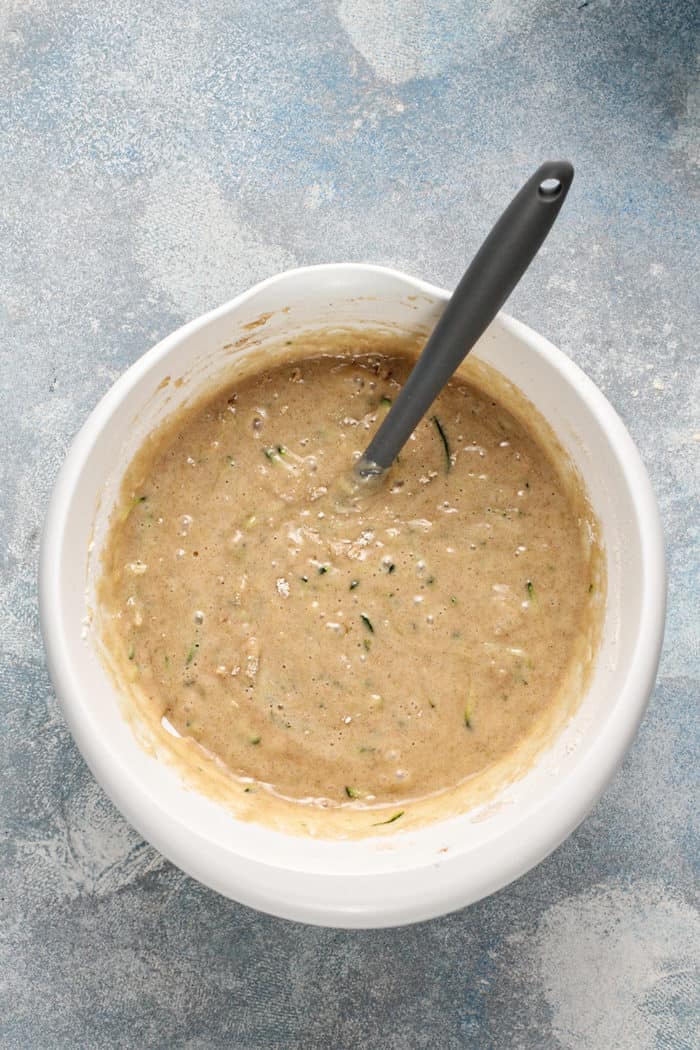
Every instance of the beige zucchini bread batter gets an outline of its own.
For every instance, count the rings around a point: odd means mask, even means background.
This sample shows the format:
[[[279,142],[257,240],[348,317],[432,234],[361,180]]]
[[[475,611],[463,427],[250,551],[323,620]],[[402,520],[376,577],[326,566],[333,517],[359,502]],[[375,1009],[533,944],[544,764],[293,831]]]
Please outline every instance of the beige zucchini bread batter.
[[[99,595],[107,645],[123,680],[134,682],[156,717],[224,763],[241,792],[265,792],[309,804],[400,807],[459,785],[515,751],[565,703],[560,688],[593,614],[598,581],[592,516],[578,482],[559,467],[524,424],[470,380],[451,380],[380,486],[349,486],[351,469],[403,384],[412,364],[407,340],[379,336],[330,340],[330,352],[305,358],[300,342],[294,359],[238,381],[166,424],[142,449],[127,474],[105,549]]]

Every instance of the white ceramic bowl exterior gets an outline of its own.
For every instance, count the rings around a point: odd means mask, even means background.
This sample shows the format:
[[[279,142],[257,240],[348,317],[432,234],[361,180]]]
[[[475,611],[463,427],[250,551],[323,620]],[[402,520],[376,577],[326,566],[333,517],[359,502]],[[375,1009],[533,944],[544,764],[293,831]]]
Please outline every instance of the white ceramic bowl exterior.
[[[349,323],[373,326],[386,321],[433,327],[449,293],[397,272],[375,266],[338,264],[291,271],[267,281],[169,336],[136,362],[102,399],[75,440],[57,481],[44,527],[40,571],[40,612],[50,672],[74,737],[99,783],[138,831],[184,871],[225,895],[278,916],[320,924],[351,927],[388,926],[426,919],[471,903],[507,884],[544,858],[577,826],[609,782],[635,735],[654,682],[662,640],[665,608],[665,574],[662,536],[656,504],[645,469],[624,426],[602,394],[572,362],[539,335],[501,314],[473,351],[515,382],[548,420],[581,473],[602,526],[607,561],[608,603],[598,664],[581,707],[561,736],[526,775],[484,808],[422,829],[351,842],[303,839],[235,820],[224,808],[184,786],[175,770],[145,753],[121,714],[118,696],[86,630],[86,558],[94,522],[97,549],[124,470],[148,430],[230,362],[230,344],[244,334],[243,326],[270,312],[263,334],[273,339],[290,330]],[[182,387],[157,388],[166,377],[187,377]]]

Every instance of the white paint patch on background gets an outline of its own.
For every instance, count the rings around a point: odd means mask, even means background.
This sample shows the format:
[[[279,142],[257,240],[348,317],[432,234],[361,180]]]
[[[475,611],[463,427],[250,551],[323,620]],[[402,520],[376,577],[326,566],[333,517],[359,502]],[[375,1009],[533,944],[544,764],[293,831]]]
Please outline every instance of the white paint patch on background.
[[[245,221],[235,203],[224,196],[216,182],[203,172],[175,170],[164,172],[151,180],[147,191],[145,208],[135,227],[134,248],[146,278],[168,297],[177,311],[188,319],[219,305],[259,281],[295,264],[294,256],[283,248],[265,243],[253,227]]]
[[[373,69],[376,75],[394,84],[404,83],[412,78],[437,75],[440,71],[440,58],[425,47],[434,22],[434,13],[431,6],[416,0],[339,0],[338,16],[353,45]]]
[[[304,197],[304,205],[306,209],[314,211],[317,210],[325,204],[332,202],[336,195],[333,185],[330,181],[314,182],[306,191]]]
[[[108,801],[91,777],[86,777],[78,791],[65,801],[62,812],[55,813],[50,835],[42,839],[17,837],[16,845],[21,855],[25,871],[34,888],[44,894],[72,899],[85,895],[102,897],[120,890],[152,871],[160,869],[166,861],[153,847],[144,843],[136,831],[130,827]]]
[[[3,34],[3,39],[5,43],[13,44],[19,41],[15,21],[21,16],[26,16],[34,13],[34,9],[38,6],[37,0],[3,0],[0,4],[0,30]],[[9,33],[9,38],[4,34]]]
[[[338,0],[338,16],[353,45],[371,67],[377,76],[393,84],[400,84],[416,78],[437,76],[450,65],[456,48],[468,54],[485,36],[494,45],[523,17],[532,18],[533,5],[523,5],[511,0],[478,0],[467,5],[460,3],[442,4],[439,8],[418,0]]]
[[[532,950],[533,971],[537,973],[552,1014],[552,1034],[566,1050],[653,1050],[657,1047],[691,1046],[698,1020],[696,993],[700,977],[697,961],[700,942],[700,917],[695,909],[665,895],[662,889],[648,882],[631,886],[597,889],[579,897],[555,904],[542,918]]]

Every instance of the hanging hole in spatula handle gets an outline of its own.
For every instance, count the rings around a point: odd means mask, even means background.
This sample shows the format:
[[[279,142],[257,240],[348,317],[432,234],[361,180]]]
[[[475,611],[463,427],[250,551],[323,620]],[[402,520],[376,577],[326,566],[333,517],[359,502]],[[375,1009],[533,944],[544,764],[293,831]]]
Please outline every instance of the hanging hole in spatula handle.
[[[573,166],[567,161],[549,161],[540,166],[529,181],[528,185],[537,184],[537,196],[543,201],[555,201],[561,196],[565,197],[573,180]]]
[[[562,192],[562,184],[559,179],[551,178],[547,178],[541,182],[538,188],[539,195],[547,199],[554,199]]]

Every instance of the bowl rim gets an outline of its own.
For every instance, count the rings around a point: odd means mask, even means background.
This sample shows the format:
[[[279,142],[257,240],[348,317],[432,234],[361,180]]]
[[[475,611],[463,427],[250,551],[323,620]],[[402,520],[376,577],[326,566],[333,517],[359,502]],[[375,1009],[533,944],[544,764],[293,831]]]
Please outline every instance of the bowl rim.
[[[518,824],[519,848],[497,840],[488,844],[492,855],[481,876],[465,881],[463,855],[448,856],[433,868],[440,871],[430,892],[422,882],[423,865],[400,872],[417,890],[410,901],[397,892],[396,876],[327,873],[315,877],[330,886],[340,880],[371,880],[377,890],[376,899],[367,891],[363,903],[341,902],[337,889],[300,901],[289,899],[295,880],[290,878],[288,892],[272,893],[257,881],[254,870],[223,885],[195,859],[196,841],[208,842],[205,832],[174,816],[151,791],[144,792],[122,757],[117,763],[114,752],[107,756],[91,724],[90,711],[65,644],[65,626],[53,612],[60,607],[60,565],[69,508],[79,486],[84,466],[105,422],[127,398],[131,389],[178,345],[273,286],[299,278],[337,281],[347,275],[383,275],[441,303],[449,300],[450,292],[393,268],[362,263],[335,263],[289,269],[258,283],[222,305],[179,327],[138,358],[114,383],[91,412],[72,443],[54,485],[44,523],[39,560],[39,607],[42,632],[50,674],[71,732],[96,779],[133,826],[182,869],[200,881],[230,896],[235,882],[235,899],[277,916],[322,924],[352,927],[397,925],[433,917],[459,908],[503,887],[541,861],[575,829],[608,785],[631,744],[646,709],[655,678],[663,640],[666,596],[666,573],[663,536],[657,503],[642,459],[625,426],[604,395],[573,361],[538,333],[502,312],[498,316],[499,325],[548,361],[569,385],[573,385],[597,420],[629,484],[640,541],[642,572],[639,626],[628,674],[601,731],[557,784],[556,792],[545,793]],[[260,859],[255,865],[290,876],[289,869]],[[227,856],[239,858],[233,841]],[[183,846],[183,834],[192,845]]]

